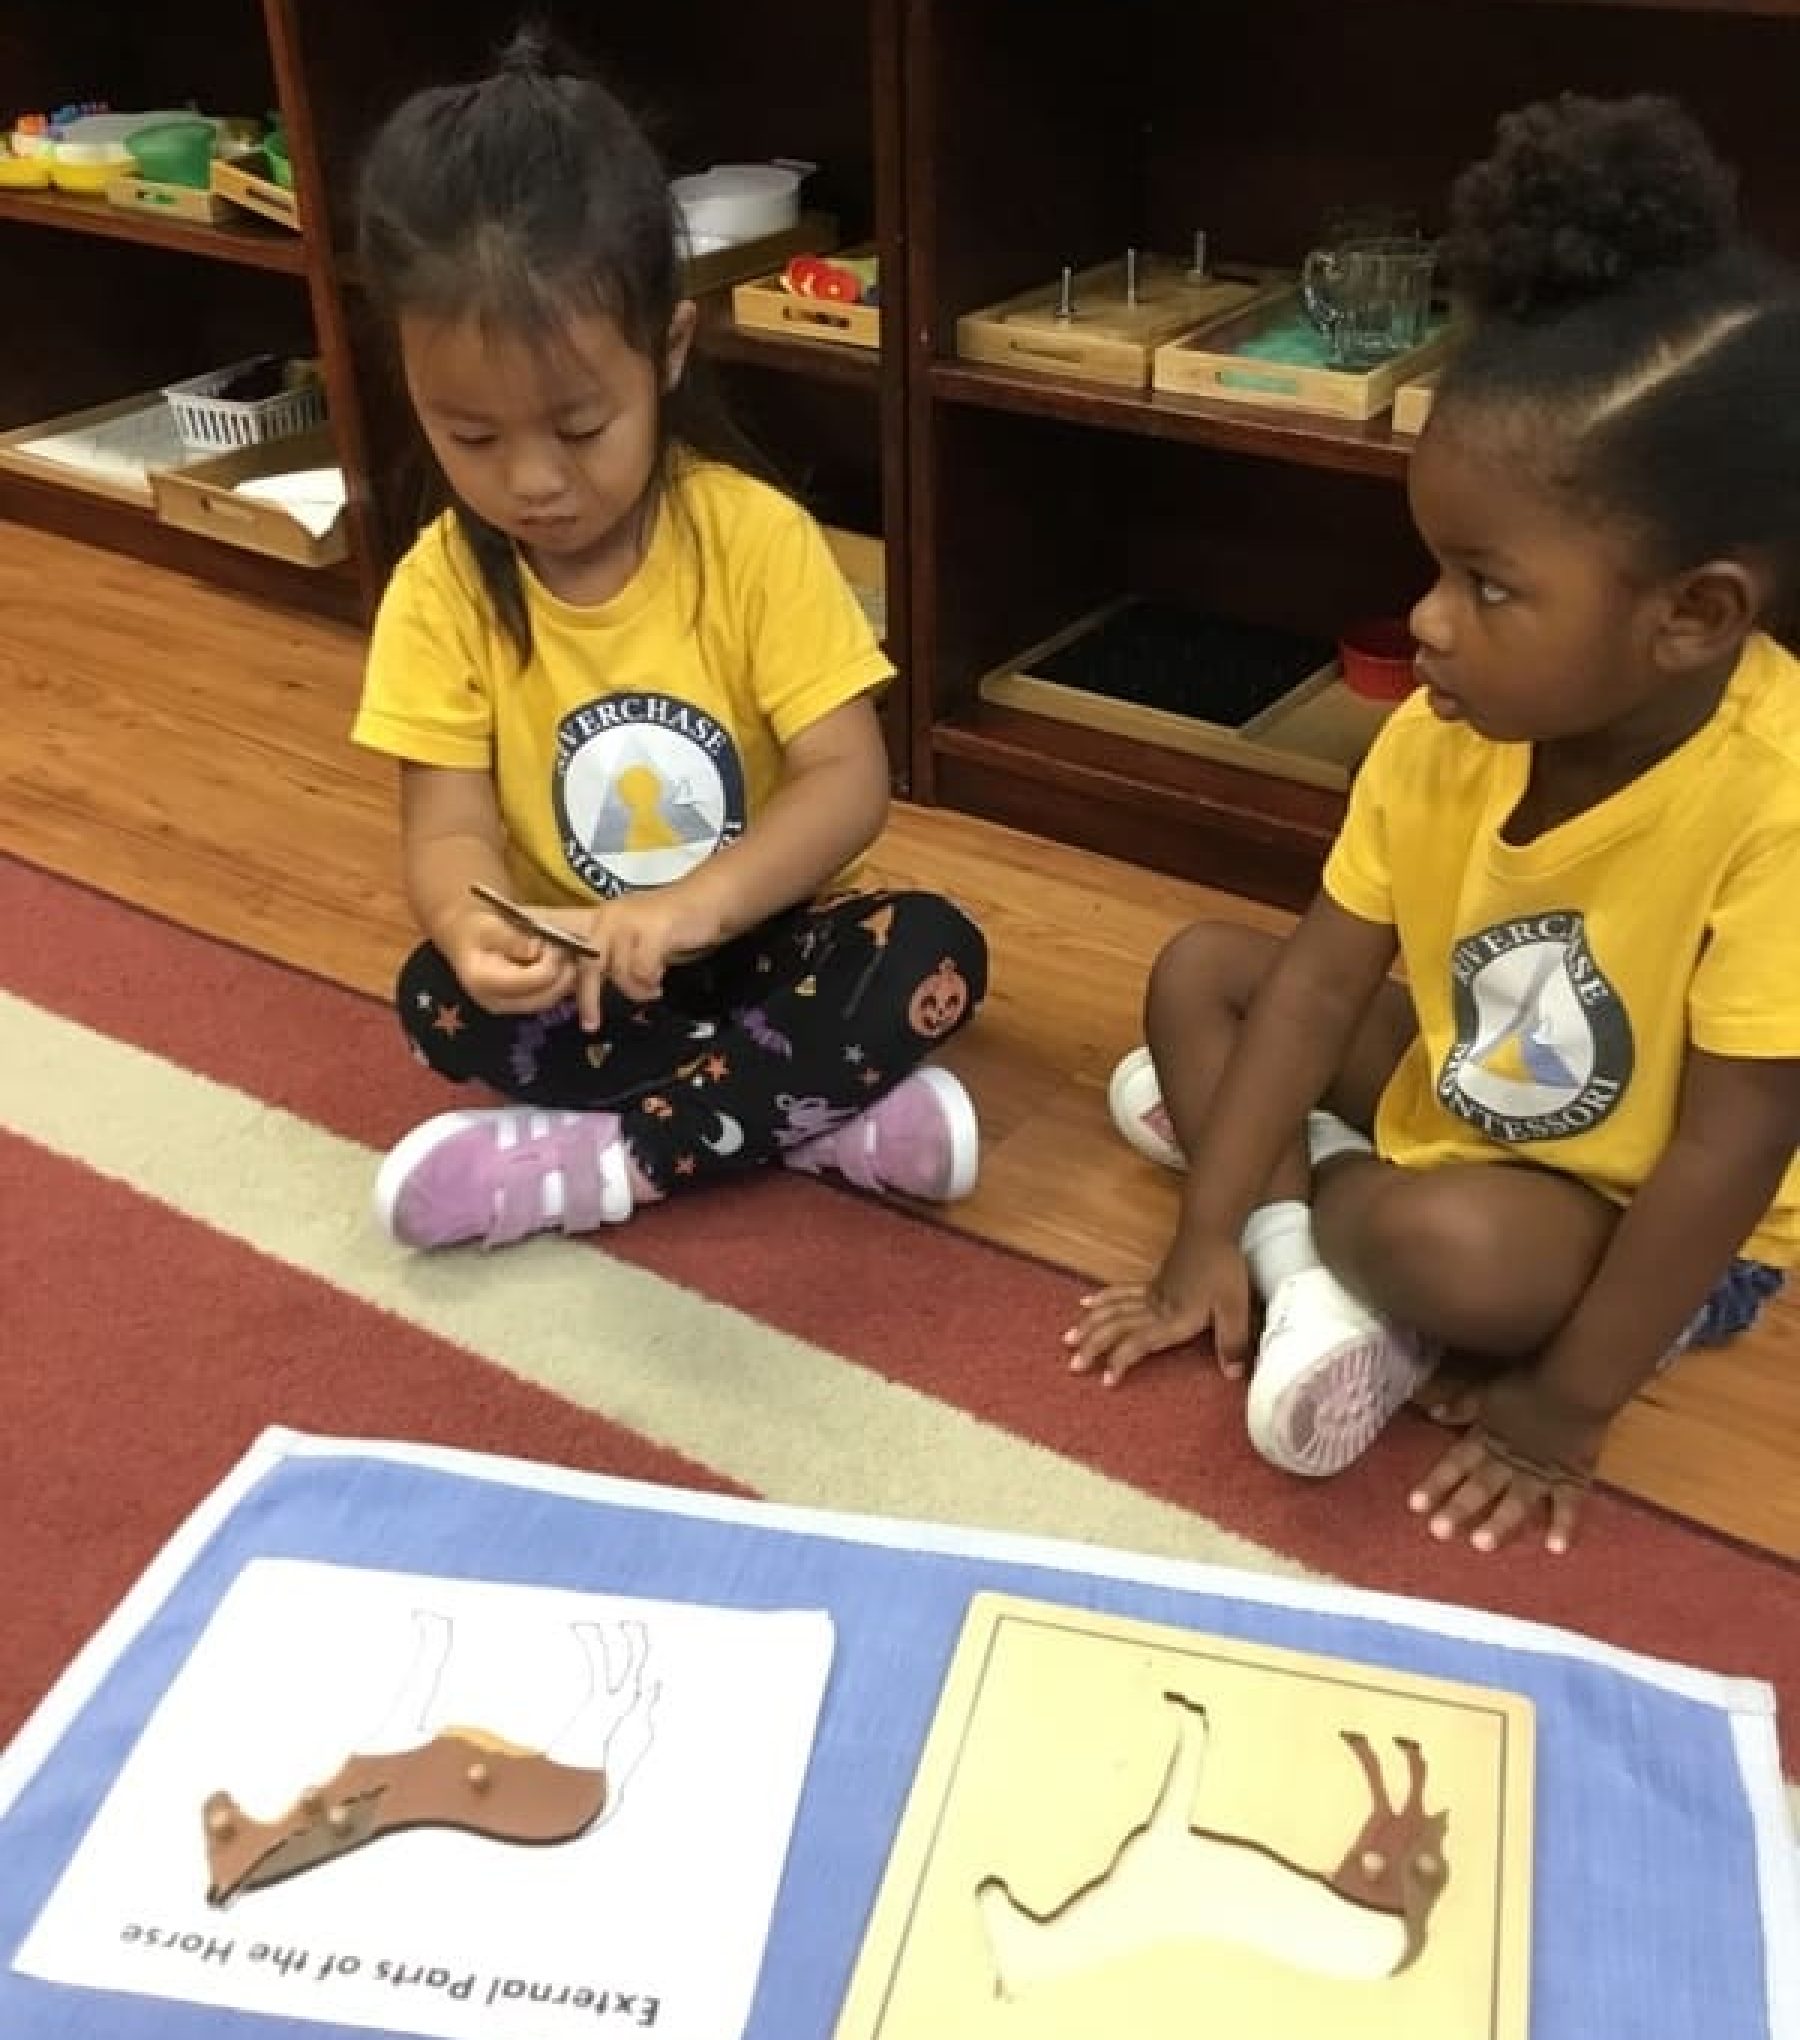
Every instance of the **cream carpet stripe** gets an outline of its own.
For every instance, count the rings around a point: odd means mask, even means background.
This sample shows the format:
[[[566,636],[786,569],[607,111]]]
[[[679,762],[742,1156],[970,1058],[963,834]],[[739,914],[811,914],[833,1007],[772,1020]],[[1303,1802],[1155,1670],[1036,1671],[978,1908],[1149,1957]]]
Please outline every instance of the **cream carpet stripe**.
[[[1255,1543],[660,1278],[563,1241],[539,1240],[492,1255],[406,1256],[379,1235],[366,1217],[373,1153],[232,1089],[0,992],[0,1124],[227,1235],[774,1499],[812,1506],[1013,1529],[1303,1577],[1308,1569]]]

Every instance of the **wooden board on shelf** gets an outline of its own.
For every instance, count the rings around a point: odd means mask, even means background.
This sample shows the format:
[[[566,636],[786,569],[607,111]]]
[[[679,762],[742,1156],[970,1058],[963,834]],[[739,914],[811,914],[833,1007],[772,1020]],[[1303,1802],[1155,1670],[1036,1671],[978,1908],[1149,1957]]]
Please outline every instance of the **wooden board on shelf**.
[[[1369,369],[1351,370],[1278,361],[1241,352],[1246,343],[1304,316],[1297,293],[1266,294],[1255,303],[1158,347],[1151,377],[1156,390],[1243,405],[1319,413],[1365,421],[1389,409],[1399,386],[1441,362],[1454,343],[1454,331],[1442,325],[1417,346]]]
[[[982,701],[1333,791],[1344,791],[1392,706],[1368,701],[1343,685],[1335,662],[1328,663],[1241,725],[1234,727],[1042,678],[1030,670],[1125,606],[1119,602],[1084,617],[977,684]]]
[[[872,350],[880,349],[881,312],[880,305],[850,304],[802,296],[782,288],[779,270],[737,285],[732,294],[733,317],[738,325],[789,339],[800,339]],[[872,257],[878,252],[872,243],[842,251],[849,260]]]
[[[1197,279],[1178,258],[1146,253],[1137,257],[1135,297],[1130,293],[1127,256],[1079,271],[1071,280],[1068,317],[1062,314],[1063,292],[1060,279],[963,315],[957,322],[956,344],[959,357],[995,365],[1142,390],[1149,384],[1155,350],[1184,332],[1257,302],[1274,288],[1270,272],[1228,269]]]
[[[1523,1695],[1027,1599],[984,1593],[973,1596],[835,2033],[839,2040],[1080,2040],[1104,2032],[1146,2040],[1332,2035],[1335,2040],[1525,2040],[1528,2031],[1535,1797],[1535,1711]]]
[[[296,275],[305,273],[305,250],[300,241],[267,231],[261,224],[233,211],[220,220],[191,218],[159,209],[127,207],[109,203],[105,196],[78,197],[52,190],[0,190],[0,220],[84,235],[156,247],[209,260]]]

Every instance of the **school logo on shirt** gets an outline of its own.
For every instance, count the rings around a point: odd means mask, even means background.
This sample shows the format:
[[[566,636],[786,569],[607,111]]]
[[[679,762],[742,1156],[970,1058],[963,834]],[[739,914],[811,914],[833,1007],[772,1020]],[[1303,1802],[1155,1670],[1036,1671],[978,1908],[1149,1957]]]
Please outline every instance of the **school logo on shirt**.
[[[1629,1082],[1634,1064],[1633,1036],[1623,1003],[1591,953],[1580,912],[1558,911],[1497,923],[1460,941],[1450,957],[1456,1038],[1438,1076],[1437,1095],[1444,1106],[1497,1142],[1518,1143],[1570,1137],[1587,1132],[1614,1112]]]
[[[743,832],[745,819],[743,765],[730,731],[706,712],[671,695],[629,692],[592,701],[565,717],[558,730],[552,794],[564,856],[583,881],[602,897],[672,883]]]

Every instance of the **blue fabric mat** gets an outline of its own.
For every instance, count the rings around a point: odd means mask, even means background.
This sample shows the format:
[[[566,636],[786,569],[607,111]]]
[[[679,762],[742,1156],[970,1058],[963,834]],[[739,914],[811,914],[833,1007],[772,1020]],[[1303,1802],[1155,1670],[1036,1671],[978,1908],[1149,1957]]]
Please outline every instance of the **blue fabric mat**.
[[[986,1588],[1521,1692],[1538,1708],[1538,1788],[1532,2015],[1533,2040],[1775,2039],[1763,1919],[1771,1894],[1728,1702],[1746,1689],[1646,1676],[1535,1631],[1532,1645],[1433,1632],[1414,1605],[1347,1596],[1355,1612],[1333,1612],[1327,1589],[1280,1589],[1319,1601],[1315,1608],[1249,1598],[1174,1584],[1186,1569],[1099,1553],[1089,1573],[1077,1547],[1042,1546],[1049,1563],[1020,1562],[1010,1541],[966,1532],[966,1553],[866,1541],[852,1521],[813,1530],[768,1511],[683,1497],[665,1512],[647,1490],[561,1477],[578,1492],[547,1491],[469,1472],[316,1445],[298,1457],[273,1454],[112,1660],[37,1764],[44,1724],[29,1729],[1,1774],[0,1913],[0,2034],[18,2040],[289,2040],[343,2029],[49,1985],[14,1973],[9,1964],[143,1724],[241,1567],[253,1557],[284,1557],[746,1607],[827,1607],[837,1628],[831,1683],[749,2031],[758,2040],[823,2040],[831,2033],[968,1599]],[[1523,1635],[1495,1622],[1495,1639]]]

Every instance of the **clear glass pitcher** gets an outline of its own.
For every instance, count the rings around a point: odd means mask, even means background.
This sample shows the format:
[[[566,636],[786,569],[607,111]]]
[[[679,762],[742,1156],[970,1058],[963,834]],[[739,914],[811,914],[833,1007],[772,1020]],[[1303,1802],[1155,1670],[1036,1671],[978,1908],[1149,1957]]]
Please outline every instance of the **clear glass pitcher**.
[[[1308,252],[1301,271],[1301,289],[1307,315],[1324,339],[1331,365],[1348,369],[1367,369],[1419,345],[1429,322],[1436,257],[1435,243],[1408,234],[1349,240]]]

